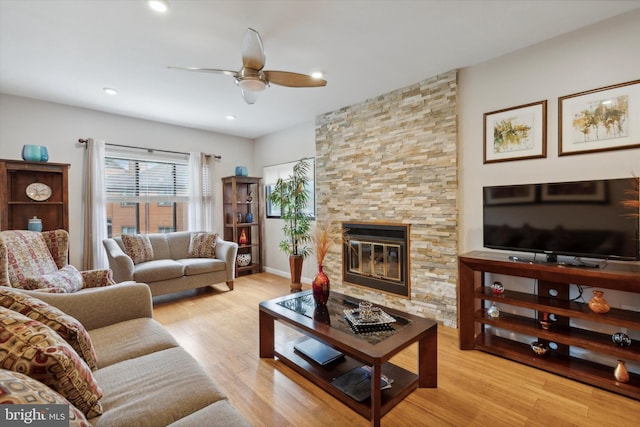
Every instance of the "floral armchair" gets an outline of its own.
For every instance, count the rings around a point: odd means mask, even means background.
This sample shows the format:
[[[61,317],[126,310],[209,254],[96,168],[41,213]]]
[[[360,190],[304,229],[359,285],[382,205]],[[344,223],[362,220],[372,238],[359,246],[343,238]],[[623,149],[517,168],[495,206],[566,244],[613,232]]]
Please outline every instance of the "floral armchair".
[[[69,236],[66,230],[58,230],[39,232],[21,230],[0,231],[0,286],[7,286],[15,288],[48,292],[65,293],[75,292],[85,288],[101,287],[114,284],[111,270],[107,269],[80,271],[68,263]]]

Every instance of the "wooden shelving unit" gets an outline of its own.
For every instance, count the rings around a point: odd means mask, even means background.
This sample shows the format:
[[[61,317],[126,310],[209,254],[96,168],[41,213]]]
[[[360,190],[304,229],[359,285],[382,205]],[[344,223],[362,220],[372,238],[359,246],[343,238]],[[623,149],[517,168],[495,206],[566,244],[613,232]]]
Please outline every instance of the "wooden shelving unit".
[[[239,243],[238,256],[251,253],[251,263],[246,266],[241,266],[236,263],[237,275],[257,273],[262,271],[262,220],[261,203],[262,179],[258,177],[229,176],[222,178],[223,192],[223,204],[224,226],[223,239]],[[247,239],[246,243],[240,244],[240,236],[244,233]],[[248,222],[247,217],[248,212],[253,216],[252,221]]]
[[[0,159],[0,230],[27,229],[29,219],[35,216],[42,220],[43,231],[59,229],[69,230],[68,207],[68,174],[69,164],[38,162],[29,162],[18,160],[12,160]],[[34,183],[43,183],[51,189],[51,196],[45,200],[37,201],[30,199],[26,193],[26,187]]]
[[[615,308],[604,314],[598,314],[591,311],[586,303],[569,300],[569,286],[575,285],[636,293],[640,293],[640,267],[636,264],[611,264],[602,269],[571,267],[548,264],[536,264],[511,261],[507,255],[477,251],[459,256],[459,347],[464,350],[475,349],[513,360],[640,400],[640,375],[631,372],[629,383],[619,383],[613,376],[614,367],[573,356],[572,348],[579,348],[592,353],[632,362],[640,362],[640,343],[634,340],[629,348],[620,348],[613,343],[610,335],[572,325],[571,319],[576,319],[640,331],[640,312]],[[537,294],[508,289],[508,284],[503,282],[505,293],[498,295],[494,294],[486,280],[486,273],[490,273],[529,278],[537,280]],[[540,341],[554,343],[556,348],[543,357],[534,354],[528,343],[510,338],[516,334],[533,337]],[[543,329],[539,323],[542,313],[555,314],[556,320],[551,328]],[[535,317],[509,313],[503,308],[509,306],[536,311]],[[499,303],[502,308],[499,317],[493,318],[486,314],[486,309],[491,302]],[[509,331],[508,338],[495,334],[496,328]],[[592,297],[585,291],[584,297],[587,302]],[[552,296],[550,290],[554,290],[556,295]]]

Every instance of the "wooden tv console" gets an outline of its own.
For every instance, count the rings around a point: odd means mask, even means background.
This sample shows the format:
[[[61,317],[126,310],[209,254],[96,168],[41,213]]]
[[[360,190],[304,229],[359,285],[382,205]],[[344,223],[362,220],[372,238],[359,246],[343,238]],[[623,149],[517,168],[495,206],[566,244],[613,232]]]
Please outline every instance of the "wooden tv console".
[[[611,335],[573,326],[569,319],[578,319],[640,331],[640,312],[615,308],[604,314],[597,314],[591,311],[585,302],[572,301],[569,297],[569,285],[577,285],[606,291],[611,290],[640,293],[640,266],[635,263],[611,263],[605,268],[584,268],[547,264],[527,263],[512,261],[506,254],[476,251],[459,256],[459,283],[458,296],[459,318],[459,347],[463,350],[475,349],[490,353],[640,400],[640,375],[631,372],[629,383],[617,382],[613,374],[615,366],[593,362],[571,354],[571,347],[581,348],[595,354],[636,363],[640,362],[640,342],[633,340],[630,347],[620,348],[613,343]],[[509,284],[504,280],[505,293],[497,295],[493,293],[485,273],[490,273],[529,278],[537,280],[537,292],[528,293],[509,289]],[[530,341],[539,340],[554,344],[557,348],[551,351],[544,357],[536,356],[530,348],[530,343],[513,339],[514,335],[536,337]],[[555,314],[555,324],[546,331],[538,323],[544,313]],[[493,318],[486,314],[486,309],[493,301],[502,307],[499,317]],[[535,311],[534,318],[509,313],[510,306]],[[494,335],[495,327],[510,332],[501,336]],[[588,302],[592,296],[591,289],[586,289],[583,298]]]

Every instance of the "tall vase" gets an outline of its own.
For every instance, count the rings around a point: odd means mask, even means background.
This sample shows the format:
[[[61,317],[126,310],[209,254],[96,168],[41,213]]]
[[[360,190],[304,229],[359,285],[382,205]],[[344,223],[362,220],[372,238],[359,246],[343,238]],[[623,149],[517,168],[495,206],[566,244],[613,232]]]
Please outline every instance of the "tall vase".
[[[330,281],[327,275],[323,271],[323,265],[319,265],[319,270],[317,274],[314,278],[312,282],[312,291],[314,299],[317,305],[322,306],[326,304],[328,300],[330,291]]]
[[[618,382],[627,383],[629,382],[630,378],[629,374],[626,368],[625,361],[621,360],[618,360],[618,363],[614,371],[614,376],[615,378]]]
[[[609,303],[603,298],[604,292],[599,290],[593,290],[593,297],[588,303],[589,307],[593,312],[602,314],[603,313],[607,313],[610,309]]]

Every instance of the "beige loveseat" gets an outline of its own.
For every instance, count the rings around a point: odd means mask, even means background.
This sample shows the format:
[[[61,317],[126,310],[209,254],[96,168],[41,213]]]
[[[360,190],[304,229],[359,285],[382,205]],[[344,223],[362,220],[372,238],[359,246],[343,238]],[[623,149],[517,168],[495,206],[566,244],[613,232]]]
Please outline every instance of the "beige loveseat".
[[[31,291],[12,291],[19,294],[23,293],[52,305],[79,321],[88,332],[97,360],[97,368],[90,373],[102,392],[102,397],[98,400],[103,414],[87,418],[94,427],[119,426],[159,427],[164,426],[251,426],[229,402],[222,391],[199,365],[176,341],[165,328],[152,318],[152,301],[149,289],[144,283],[125,283],[72,294],[49,294]],[[25,401],[21,401],[19,395],[28,387],[34,388],[32,374],[28,377],[9,370],[0,369],[0,390],[8,391],[0,396],[0,402],[11,403],[54,403],[47,394],[47,387],[38,382],[44,389],[25,397]],[[20,317],[20,313],[9,308],[0,307],[6,318],[8,312]],[[34,401],[34,396],[45,397],[43,402]],[[21,379],[25,387],[20,387],[15,383]],[[74,421],[71,425],[78,426],[87,425]],[[74,405],[69,409],[78,411]]]
[[[218,237],[216,242],[215,257],[207,258],[196,258],[188,256],[192,235],[200,233],[184,231],[177,232],[142,235],[147,237],[151,247],[151,254],[147,257],[147,261],[135,263],[125,250],[122,237],[104,239],[103,244],[107,253],[110,268],[113,272],[115,282],[133,281],[148,284],[153,296],[161,295],[221,283],[226,283],[231,291],[233,289],[235,273],[235,263],[238,247],[237,243],[226,241]]]

